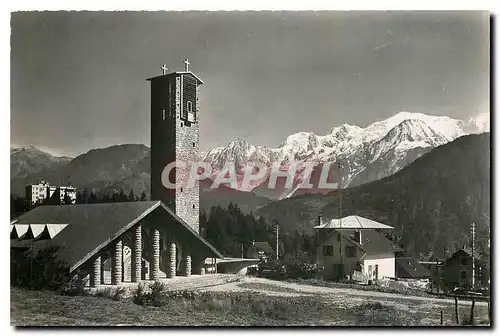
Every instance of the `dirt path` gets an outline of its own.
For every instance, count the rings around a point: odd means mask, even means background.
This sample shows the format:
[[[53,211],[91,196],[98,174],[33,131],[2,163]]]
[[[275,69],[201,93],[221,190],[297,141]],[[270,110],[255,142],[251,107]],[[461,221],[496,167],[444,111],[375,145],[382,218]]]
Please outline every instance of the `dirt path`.
[[[269,295],[294,296],[312,294],[326,294],[325,299],[334,298],[344,298],[349,297],[363,301],[368,299],[386,301],[416,301],[422,303],[429,303],[435,305],[443,304],[447,305],[454,304],[454,299],[448,299],[402,295],[400,294],[388,293],[373,291],[367,291],[348,288],[336,288],[315,286],[279,281],[271,280],[263,278],[245,277],[238,282],[234,282],[205,288],[204,290],[215,291],[258,291]],[[259,289],[259,284],[275,287],[276,290]],[[459,301],[459,306],[471,306],[471,301]],[[246,288],[239,285],[243,283],[250,284],[256,284],[255,288]],[[482,306],[487,307],[487,302],[475,302],[476,306]],[[277,289],[282,288],[282,290]]]

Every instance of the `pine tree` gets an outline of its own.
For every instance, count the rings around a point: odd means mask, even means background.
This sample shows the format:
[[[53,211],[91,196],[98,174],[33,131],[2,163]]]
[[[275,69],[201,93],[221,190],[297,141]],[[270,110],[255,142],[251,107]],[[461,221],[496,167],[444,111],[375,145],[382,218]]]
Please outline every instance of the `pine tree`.
[[[127,201],[132,202],[136,201],[136,198],[133,190],[131,187],[129,194],[128,193],[128,197]]]
[[[89,204],[98,203],[99,200],[97,195],[96,194],[93,190],[91,190],[87,200],[88,205]]]
[[[244,214],[237,205],[230,203],[227,209],[224,209],[219,206],[211,208],[207,215],[203,210],[200,214],[200,227],[204,232],[205,238],[220,250],[226,256],[240,257],[242,246],[245,252],[254,240],[259,241],[268,241],[268,236],[266,232],[267,223],[263,218],[256,219],[253,214]]]
[[[201,210],[200,212],[199,219],[199,223],[200,235],[205,238],[206,238],[206,231],[208,218],[205,210]]]
[[[127,202],[128,200],[127,196],[124,192],[122,188],[118,196],[118,202]]]
[[[145,191],[143,190],[140,197],[140,201],[147,201],[147,196]]]

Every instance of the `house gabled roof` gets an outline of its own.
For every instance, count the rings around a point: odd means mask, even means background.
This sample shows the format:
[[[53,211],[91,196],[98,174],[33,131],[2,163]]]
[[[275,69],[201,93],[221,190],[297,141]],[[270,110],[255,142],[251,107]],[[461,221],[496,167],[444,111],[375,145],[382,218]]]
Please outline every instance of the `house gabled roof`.
[[[132,202],[47,206],[40,206],[18,217],[14,225],[24,225],[34,223],[68,224],[51,239],[47,240],[25,240],[11,239],[11,246],[21,248],[29,246],[42,247],[46,245],[56,245],[61,247],[61,258],[69,264],[71,272],[77,268],[100,250],[156,209],[161,209],[169,214],[177,224],[194,235],[199,242],[211,251],[213,256],[223,258],[222,254],[218,251],[170,209],[159,201],[148,201],[144,202]],[[52,227],[47,229],[51,231]]]
[[[468,247],[464,247],[464,248],[458,250],[454,252],[448,260],[454,258],[457,254],[462,253],[469,255],[467,256],[472,256],[472,249]],[[474,250],[474,255],[475,259],[480,259],[480,257],[476,250],[475,252]]]
[[[337,219],[332,219],[320,225],[314,227],[314,229],[393,229],[393,227],[359,216],[355,215],[350,216],[344,217],[341,220]]]
[[[396,277],[401,278],[423,278],[430,277],[431,275],[430,271],[419,262],[416,258],[412,257],[398,257],[395,259],[396,267]]]
[[[403,249],[393,242],[387,238],[380,232],[374,229],[370,230],[361,230],[361,236],[362,244],[361,244],[355,240],[355,232],[358,230],[349,230],[343,229],[341,230],[334,230],[338,233],[345,239],[366,253],[372,255],[382,253],[391,253],[403,251]]]
[[[472,249],[468,247],[466,248],[461,249],[470,256],[472,256]],[[474,256],[476,259],[480,259],[480,257],[476,250],[475,252],[474,250]]]

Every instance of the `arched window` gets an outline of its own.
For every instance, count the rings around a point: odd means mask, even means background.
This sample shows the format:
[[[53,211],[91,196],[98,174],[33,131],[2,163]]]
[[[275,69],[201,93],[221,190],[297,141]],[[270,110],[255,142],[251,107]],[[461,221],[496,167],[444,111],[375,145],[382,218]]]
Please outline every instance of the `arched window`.
[[[192,103],[193,102],[189,101],[187,103],[187,109],[188,113],[192,113]]]

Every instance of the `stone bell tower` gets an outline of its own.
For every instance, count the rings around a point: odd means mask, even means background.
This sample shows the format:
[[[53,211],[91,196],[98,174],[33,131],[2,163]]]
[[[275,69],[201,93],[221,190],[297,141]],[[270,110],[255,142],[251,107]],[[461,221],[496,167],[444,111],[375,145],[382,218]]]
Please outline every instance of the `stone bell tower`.
[[[168,175],[168,179],[174,186],[169,188],[162,182],[162,175],[167,165],[172,162],[181,162],[189,165],[199,160],[199,88],[203,81],[189,69],[190,62],[186,59],[184,63],[184,71],[168,72],[168,68],[164,64],[161,68],[162,75],[147,79],[151,84],[151,200],[160,200],[170,208],[197,232],[199,232],[199,181],[195,182],[194,187],[184,186],[187,179],[186,172],[173,168]]]

